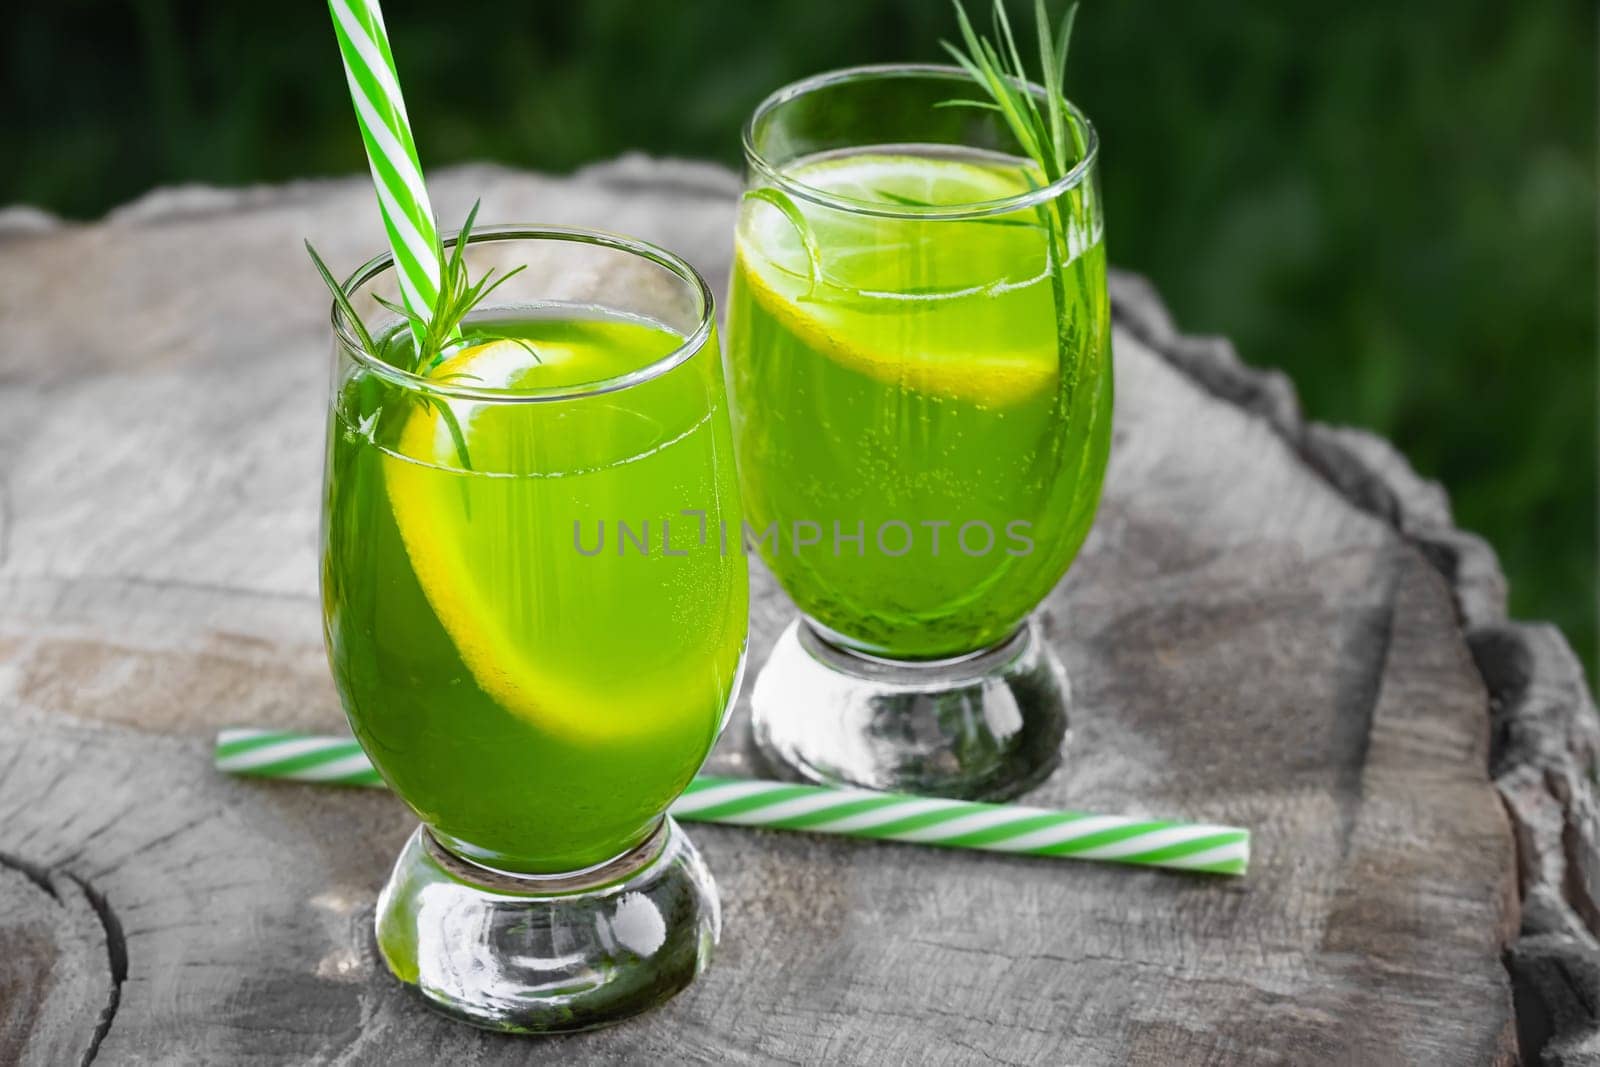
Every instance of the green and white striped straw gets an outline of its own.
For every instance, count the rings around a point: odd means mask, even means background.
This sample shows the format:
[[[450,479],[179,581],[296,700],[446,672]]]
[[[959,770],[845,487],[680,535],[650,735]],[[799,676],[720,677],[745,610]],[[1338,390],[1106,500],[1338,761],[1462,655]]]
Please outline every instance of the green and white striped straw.
[[[383,787],[384,783],[355,739],[312,735],[288,731],[240,728],[229,728],[218,733],[214,750],[214,763],[217,769],[230,774],[337,785]]]
[[[857,789],[699,775],[671,808],[672,815],[684,820],[801,831],[987,851],[1112,862],[1228,874],[1245,874],[1249,857],[1249,832],[1240,828],[914,796]]]
[[[353,104],[365,145],[384,223],[394,256],[401,295],[407,309],[424,321],[430,321],[440,285],[439,240],[431,204],[425,187],[378,0],[328,0]]]
[[[893,794],[869,790],[699,775],[670,809],[681,820],[799,831],[1038,856],[1095,860],[1223,874],[1244,875],[1249,861],[1250,833],[1242,828]],[[258,729],[228,729],[218,735],[214,760],[218,770],[233,774],[329,784],[380,786],[384,784],[355,740]]]

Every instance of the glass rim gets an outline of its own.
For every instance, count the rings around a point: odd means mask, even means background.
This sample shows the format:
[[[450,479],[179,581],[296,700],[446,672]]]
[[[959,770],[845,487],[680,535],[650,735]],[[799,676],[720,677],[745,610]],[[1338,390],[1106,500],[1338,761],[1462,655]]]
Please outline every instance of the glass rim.
[[[509,389],[442,382],[393,365],[363,347],[336,301],[330,301],[330,320],[336,342],[360,364],[395,385],[456,399],[489,403],[532,403],[566,400],[607,394],[648,382],[681,365],[704,347],[714,327],[714,296],[704,278],[684,258],[653,243],[604,231],[576,227],[506,224],[473,229],[468,246],[499,241],[556,241],[609,248],[655,263],[689,285],[699,300],[698,323],[671,351],[638,368],[608,378],[574,384],[527,389]],[[386,250],[355,269],[341,284],[347,298],[353,299],[357,291],[394,265],[393,250]],[[459,241],[458,229],[440,237],[446,251]]]
[[[1073,101],[1062,97],[1072,118],[1080,124],[1086,136],[1083,156],[1070,170],[1048,185],[1003,199],[931,207],[873,204],[833,194],[793,179],[765,158],[754,143],[757,123],[781,106],[817,90],[851,82],[887,78],[937,78],[972,83],[972,77],[960,67],[945,64],[903,63],[863,65],[833,70],[791,82],[769,94],[757,106],[742,128],[741,139],[745,161],[763,177],[786,192],[818,204],[854,214],[897,219],[958,220],[1004,214],[1052,200],[1086,181],[1098,157],[1098,134],[1088,117]],[[1032,97],[1045,100],[1048,92],[1035,81],[1022,82]]]

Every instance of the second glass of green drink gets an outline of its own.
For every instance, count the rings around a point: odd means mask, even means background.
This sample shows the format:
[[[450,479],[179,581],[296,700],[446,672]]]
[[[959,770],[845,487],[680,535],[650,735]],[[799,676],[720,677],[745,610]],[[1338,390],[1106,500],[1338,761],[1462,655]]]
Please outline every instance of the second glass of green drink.
[[[488,1028],[541,1032],[587,1029],[623,1018],[673,995],[705,965],[719,928],[718,898],[702,861],[665,811],[695,775],[723,725],[743,663],[748,607],[746,560],[717,533],[740,522],[732,446],[709,290],[687,262],[651,245],[603,234],[550,228],[475,232],[464,251],[470,274],[526,267],[465,320],[460,340],[420,367],[407,327],[373,298],[397,301],[402,280],[387,256],[361,268],[345,287],[367,330],[334,308],[335,362],[324,502],[322,584],[327,645],[336,683],[355,735],[388,784],[421,818],[378,903],[377,944],[392,971],[444,1012]]]
[[[1065,104],[1062,136],[1072,146],[1069,170],[1050,182],[967,72],[953,67],[899,66],[847,69],[791,85],[762,102],[744,130],[747,182],[738,220],[728,326],[730,383],[748,537],[804,615],[783,634],[752,691],[755,738],[769,760],[807,778],[966,798],[1008,798],[1043,780],[1057,764],[1065,732],[1069,688],[1063,669],[1028,616],[1067,570],[1092,524],[1108,455],[1112,410],[1109,314],[1094,131],[1083,114]],[[1043,88],[1029,86],[1043,113]]]

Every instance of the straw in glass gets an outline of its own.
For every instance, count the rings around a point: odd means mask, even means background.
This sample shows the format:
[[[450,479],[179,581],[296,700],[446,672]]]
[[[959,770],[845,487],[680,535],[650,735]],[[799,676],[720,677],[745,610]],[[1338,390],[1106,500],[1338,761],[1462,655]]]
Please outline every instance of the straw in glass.
[[[430,321],[440,285],[440,244],[430,200],[425,187],[378,0],[329,0],[329,8],[394,260],[402,298],[407,309],[424,322]]]

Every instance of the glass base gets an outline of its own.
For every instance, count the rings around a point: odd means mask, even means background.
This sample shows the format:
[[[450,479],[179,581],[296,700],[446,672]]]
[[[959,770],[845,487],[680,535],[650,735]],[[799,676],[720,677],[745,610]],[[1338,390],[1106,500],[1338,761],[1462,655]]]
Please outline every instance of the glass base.
[[[720,909],[714,883],[698,852],[674,821],[667,817],[648,841],[611,861],[574,874],[547,876],[512,874],[485,868],[449,852],[422,826],[410,837],[377,903],[377,944],[391,971],[443,1014],[487,1029],[525,1033],[564,1033],[608,1026],[665,1001],[684,988],[706,967],[720,933]]]
[[[752,726],[755,743],[768,763],[811,781],[848,784],[883,790],[972,800],[1002,800],[1016,797],[1045,780],[1060,763],[1071,690],[1063,667],[1030,618],[1012,637],[991,648],[954,659],[927,662],[891,661],[847,650],[828,641],[803,617],[784,630],[752,690]]]

